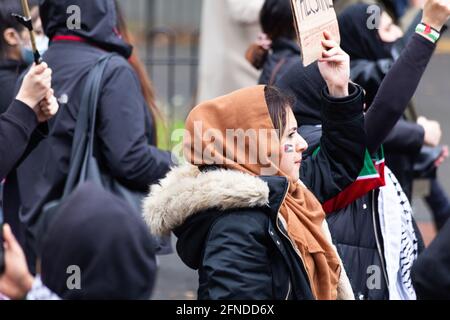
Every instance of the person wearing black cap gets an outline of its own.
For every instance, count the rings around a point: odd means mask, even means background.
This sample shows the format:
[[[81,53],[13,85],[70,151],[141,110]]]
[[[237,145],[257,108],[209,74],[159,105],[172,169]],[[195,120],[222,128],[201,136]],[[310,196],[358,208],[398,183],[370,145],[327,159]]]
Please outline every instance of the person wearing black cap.
[[[6,250],[5,255],[6,266],[5,272],[0,278],[0,292],[9,298],[18,299],[26,297],[31,299],[98,300],[145,300],[150,299],[155,280],[156,260],[151,237],[141,217],[123,200],[107,192],[92,183],[86,183],[78,188],[61,206],[50,221],[49,228],[44,240],[40,259],[40,274],[34,278],[28,270],[23,253],[7,225],[5,229]],[[72,280],[71,276],[79,278]]]

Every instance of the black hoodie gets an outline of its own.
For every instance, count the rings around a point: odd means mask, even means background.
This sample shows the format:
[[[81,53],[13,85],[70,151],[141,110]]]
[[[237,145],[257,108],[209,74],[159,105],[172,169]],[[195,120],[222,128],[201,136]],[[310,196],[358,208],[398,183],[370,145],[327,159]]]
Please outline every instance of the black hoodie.
[[[151,294],[155,278],[156,262],[151,237],[138,212],[134,211],[124,200],[120,199],[91,183],[86,183],[80,187],[62,204],[51,223],[45,238],[41,260],[42,268],[42,279],[45,285],[64,299],[72,300],[117,299],[149,299]],[[69,277],[76,274],[77,266],[80,272],[80,288],[72,290],[66,284],[71,283]]]
[[[76,0],[72,1],[46,0],[40,7],[45,32],[53,40],[43,58],[53,70],[52,86],[60,103],[60,109],[56,117],[49,121],[49,136],[28,157],[18,169],[18,186],[21,198],[20,219],[29,228],[28,241],[34,247],[34,228],[43,206],[47,203],[60,198],[68,174],[73,135],[80,103],[84,80],[97,60],[109,50],[121,54],[110,59],[103,76],[97,114],[96,139],[96,156],[104,173],[113,177],[129,188],[145,192],[149,186],[164,176],[172,164],[170,152],[163,152],[150,144],[154,140],[152,128],[155,124],[142,93],[138,77],[126,59],[129,54],[130,46],[123,41],[115,30],[116,13],[113,0]],[[78,5],[81,10],[81,30],[68,30],[66,24],[67,18],[71,16],[65,12],[69,5]],[[61,40],[54,40],[56,35],[67,35]],[[15,215],[19,212],[17,204],[7,206],[15,208]]]
[[[117,28],[117,13],[114,0],[44,0],[40,7],[40,13],[45,33],[51,40],[56,35],[77,35],[106,50],[116,52],[128,59],[131,55],[132,51],[132,46],[124,42]],[[68,29],[68,22],[75,22],[75,15],[80,13],[81,21],[81,29]]]

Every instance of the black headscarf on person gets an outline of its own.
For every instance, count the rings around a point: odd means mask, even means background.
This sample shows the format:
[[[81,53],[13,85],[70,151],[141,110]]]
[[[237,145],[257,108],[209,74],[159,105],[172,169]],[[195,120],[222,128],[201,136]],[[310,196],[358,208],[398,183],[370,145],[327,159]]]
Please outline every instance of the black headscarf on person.
[[[94,44],[108,51],[116,52],[128,59],[131,55],[133,48],[122,39],[117,27],[118,22],[117,13],[114,0],[44,0],[40,6],[40,14],[45,34],[51,39],[56,35],[75,35],[81,37]],[[68,20],[72,16],[66,11],[72,6],[78,6],[80,10],[81,25],[81,29],[69,29],[67,25]]]
[[[300,59],[280,80],[276,82],[275,86],[282,90],[285,93],[293,97],[295,101],[293,107],[293,111],[299,126],[308,125],[316,125],[321,124],[321,107],[322,103],[321,92],[326,87],[326,83],[320,73],[317,62],[305,67],[301,64]]]
[[[350,6],[339,15],[338,19],[341,37],[341,48],[350,55],[351,60],[361,59],[372,60],[376,60],[390,58],[392,57],[390,49],[393,44],[384,43],[381,39],[376,28],[368,28],[367,24],[372,13],[368,11],[369,5],[365,4],[357,4]],[[380,6],[380,13],[384,11]]]
[[[51,223],[48,233],[43,243],[43,251],[41,259],[42,279],[44,284],[63,299],[72,300],[96,300],[100,299],[117,300],[134,300],[150,298],[154,282],[156,265],[151,238],[140,216],[122,200],[91,183],[87,183],[82,186],[62,204]],[[81,273],[81,290],[68,290],[67,282],[72,273],[67,273],[70,266],[78,266]]]

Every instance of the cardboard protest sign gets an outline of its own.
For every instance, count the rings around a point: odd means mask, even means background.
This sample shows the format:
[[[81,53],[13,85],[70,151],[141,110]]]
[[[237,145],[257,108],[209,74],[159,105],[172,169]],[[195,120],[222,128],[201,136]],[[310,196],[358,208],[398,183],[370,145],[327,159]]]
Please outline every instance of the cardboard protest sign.
[[[323,49],[321,42],[324,39],[323,32],[328,30],[336,41],[340,42],[340,36],[338,23],[332,0],[291,0],[292,7],[300,46],[302,53],[303,64],[306,66],[321,58]]]

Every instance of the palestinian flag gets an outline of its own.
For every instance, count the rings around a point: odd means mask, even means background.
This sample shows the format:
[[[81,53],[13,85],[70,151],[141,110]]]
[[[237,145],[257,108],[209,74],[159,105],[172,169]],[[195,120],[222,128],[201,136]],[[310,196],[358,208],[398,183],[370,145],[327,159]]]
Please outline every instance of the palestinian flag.
[[[363,196],[374,189],[385,186],[385,177],[384,175],[385,161],[383,148],[381,147],[379,152],[373,157],[366,151],[364,166],[356,181],[341,192],[335,197],[325,202],[323,206],[325,213],[330,214],[344,208],[357,199]]]

